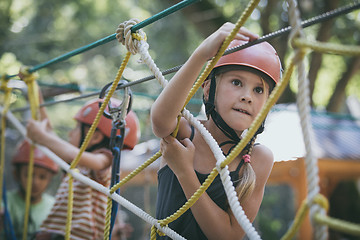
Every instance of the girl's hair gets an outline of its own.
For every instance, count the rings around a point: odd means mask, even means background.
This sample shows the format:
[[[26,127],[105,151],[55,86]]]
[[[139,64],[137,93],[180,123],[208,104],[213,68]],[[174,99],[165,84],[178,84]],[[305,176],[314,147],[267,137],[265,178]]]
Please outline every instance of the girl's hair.
[[[256,175],[250,163],[248,163],[244,162],[243,171],[243,173],[241,177],[239,175],[239,181],[236,187],[236,191],[238,195],[240,202],[243,201],[253,193],[255,187],[256,181]],[[246,154],[250,156],[251,156],[257,135],[263,132],[264,130],[264,122],[263,121],[261,125],[253,137],[245,148],[243,152],[245,152],[243,156]],[[265,89],[265,82],[268,84],[269,88],[269,96],[272,91],[274,87],[274,82],[270,79],[266,77],[261,76],[262,81],[264,89]]]
[[[225,135],[233,137],[232,141],[228,141],[221,144],[219,146],[231,143],[235,144],[241,139],[237,136],[234,137],[234,131],[230,129],[227,125],[216,112],[214,105],[216,82],[216,77],[226,72],[234,70],[239,70],[248,71],[253,73],[257,75],[261,78],[263,85],[265,91],[265,82],[269,87],[269,91],[269,96],[275,86],[275,81],[266,74],[258,70],[251,67],[246,66],[232,65],[225,65],[213,70],[208,76],[207,81],[211,81],[209,97],[207,101],[203,95],[203,99],[206,109],[206,113],[208,120],[210,116],[213,116],[213,119],[217,126],[223,131]],[[237,183],[236,190],[240,202],[243,201],[253,193],[255,187],[256,181],[256,175],[250,163],[244,163],[242,169],[242,175],[239,174],[239,179]],[[253,137],[249,142],[242,152],[243,156],[247,154],[247,155],[251,156],[256,138],[258,134],[262,133],[264,129],[264,121]],[[210,99],[210,94],[213,94],[211,101]],[[230,148],[230,152],[235,146]],[[214,83],[215,87],[211,85]],[[215,116],[211,115],[215,113]]]
[[[241,177],[239,174],[239,180],[236,187],[237,196],[238,196],[240,202],[244,201],[248,197],[253,193],[255,187],[256,181],[256,175],[250,163],[248,163],[244,162],[243,167],[243,171]],[[244,150],[245,154],[251,155],[254,145],[256,137],[257,136],[254,136],[248,145]]]

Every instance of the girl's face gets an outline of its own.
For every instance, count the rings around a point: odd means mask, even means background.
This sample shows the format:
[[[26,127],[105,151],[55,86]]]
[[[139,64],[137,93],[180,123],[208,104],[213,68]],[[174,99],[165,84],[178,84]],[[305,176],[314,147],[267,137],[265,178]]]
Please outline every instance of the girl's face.
[[[80,146],[81,148],[80,144],[82,123],[78,121],[77,120],[77,124],[69,133],[69,143],[79,148]],[[102,133],[96,129],[92,137],[88,143],[87,147],[89,148],[98,143],[102,141],[103,139],[104,138]],[[89,126],[84,126],[84,136],[86,136],[90,128]]]
[[[228,125],[234,130],[239,132],[249,128],[255,118],[268,98],[269,88],[268,84],[259,76],[251,72],[239,70],[231,71],[219,75],[218,78],[216,90],[215,105],[216,110]]]
[[[40,201],[42,197],[43,192],[44,193],[52,179],[53,173],[47,169],[38,166],[34,166],[33,171],[32,182],[31,197],[31,201],[32,203],[36,203]],[[22,188],[25,192],[27,188],[28,176],[28,167],[27,165],[23,165],[20,169],[20,183],[22,187]]]

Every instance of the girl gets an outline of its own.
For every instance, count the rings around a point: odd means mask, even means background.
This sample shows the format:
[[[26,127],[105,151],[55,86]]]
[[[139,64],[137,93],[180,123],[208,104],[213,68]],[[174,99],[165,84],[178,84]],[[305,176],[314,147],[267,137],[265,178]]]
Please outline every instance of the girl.
[[[65,161],[69,163],[78,155],[79,149],[99,110],[100,98],[86,103],[74,117],[77,121],[77,125],[69,134],[69,142],[62,139],[53,132],[48,129],[48,120],[46,119],[41,122],[30,120],[27,127],[27,136],[35,142],[48,148]],[[74,179],[73,186],[73,213],[71,231],[71,239],[90,239],[95,240],[103,238],[107,201],[107,196],[93,189],[89,186],[81,182]],[[109,144],[112,126],[112,120],[102,115],[96,130],[90,141],[86,151],[81,156],[78,168],[82,174],[98,182],[109,188],[110,182],[112,158],[112,153],[109,148]],[[68,175],[63,179],[57,192],[54,206],[49,215],[41,227],[41,232],[37,234],[36,239],[64,239],[67,219],[68,185],[69,180]],[[125,119],[126,123],[126,134],[123,149],[133,149],[139,138],[139,125],[137,117],[134,112],[130,111]],[[111,103],[119,103],[112,98]]]
[[[201,185],[215,166],[216,161],[208,145],[203,138],[183,117],[180,121],[180,127],[176,138],[169,135],[176,129],[177,117],[182,108],[188,94],[204,64],[215,55],[224,40],[235,26],[231,23],[227,23],[202,42],[165,88],[152,106],[151,112],[152,126],[155,135],[161,138],[160,148],[162,153],[161,168],[158,173],[157,219],[163,219],[171,215],[187,201]],[[203,85],[204,99],[208,119],[201,122],[218,143],[226,156],[240,140],[243,131],[248,129],[267,99],[271,90],[280,79],[281,65],[275,50],[267,43],[262,43],[221,57]],[[227,203],[226,194],[218,175],[209,188],[190,209],[178,219],[168,225],[186,239],[241,239],[244,235],[244,231],[238,223]],[[254,138],[246,148],[229,165],[230,175],[238,194],[241,204],[251,223],[256,216],[262,200],[265,185],[273,165],[273,156],[271,151],[263,145],[254,145]],[[257,38],[258,36],[241,27],[230,47],[240,45]],[[257,133],[262,132],[261,127]]]
[[[35,233],[39,230],[41,223],[45,220],[51,209],[55,201],[54,197],[46,192],[46,191],[54,176],[58,171],[59,166],[37,148],[35,148],[33,158],[34,163],[32,181],[28,226],[27,239],[31,239]],[[21,239],[23,237],[26,200],[27,179],[30,156],[30,144],[25,140],[20,145],[12,159],[12,164],[14,167],[13,175],[19,186],[17,189],[7,192],[7,197],[8,209],[17,239]]]

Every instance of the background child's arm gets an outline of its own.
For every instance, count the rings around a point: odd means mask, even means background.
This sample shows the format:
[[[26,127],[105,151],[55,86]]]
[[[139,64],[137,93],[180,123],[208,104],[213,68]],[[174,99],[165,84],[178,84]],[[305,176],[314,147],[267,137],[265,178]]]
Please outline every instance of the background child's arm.
[[[58,136],[52,131],[47,128],[47,119],[40,122],[31,119],[28,123],[27,128],[27,134],[29,138],[35,142],[48,148],[58,156],[65,161],[69,163],[76,157],[79,152],[79,148],[75,146],[64,140]],[[98,153],[84,152],[81,156],[79,164],[94,170],[101,170],[106,168],[111,165],[111,160],[104,154]]]

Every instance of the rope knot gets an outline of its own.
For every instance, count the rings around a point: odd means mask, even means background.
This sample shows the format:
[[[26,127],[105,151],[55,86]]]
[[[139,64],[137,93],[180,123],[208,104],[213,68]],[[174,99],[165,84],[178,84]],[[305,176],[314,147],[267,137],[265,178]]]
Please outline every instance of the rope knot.
[[[159,229],[155,226],[153,226],[156,232],[159,236],[166,236],[166,234],[164,233]],[[164,224],[166,223],[162,220],[158,220],[159,224],[163,227],[167,227],[168,225],[169,224]]]
[[[132,33],[131,29],[132,27],[140,22],[140,20],[134,18],[124,22],[119,25],[116,31],[116,37],[120,43],[121,43],[126,46],[127,50],[133,54],[134,56],[138,51],[139,45],[141,41],[146,41],[147,39],[145,32],[140,29],[136,33]]]
[[[21,67],[20,68],[18,76],[24,81],[24,82],[28,84],[29,83],[31,83],[35,81],[36,78],[37,80],[38,74],[36,73],[32,73],[28,70],[31,69],[27,66],[23,66]]]
[[[327,212],[329,209],[329,203],[327,199],[324,195],[320,194],[318,194],[313,198],[313,202],[320,206],[322,208]]]

